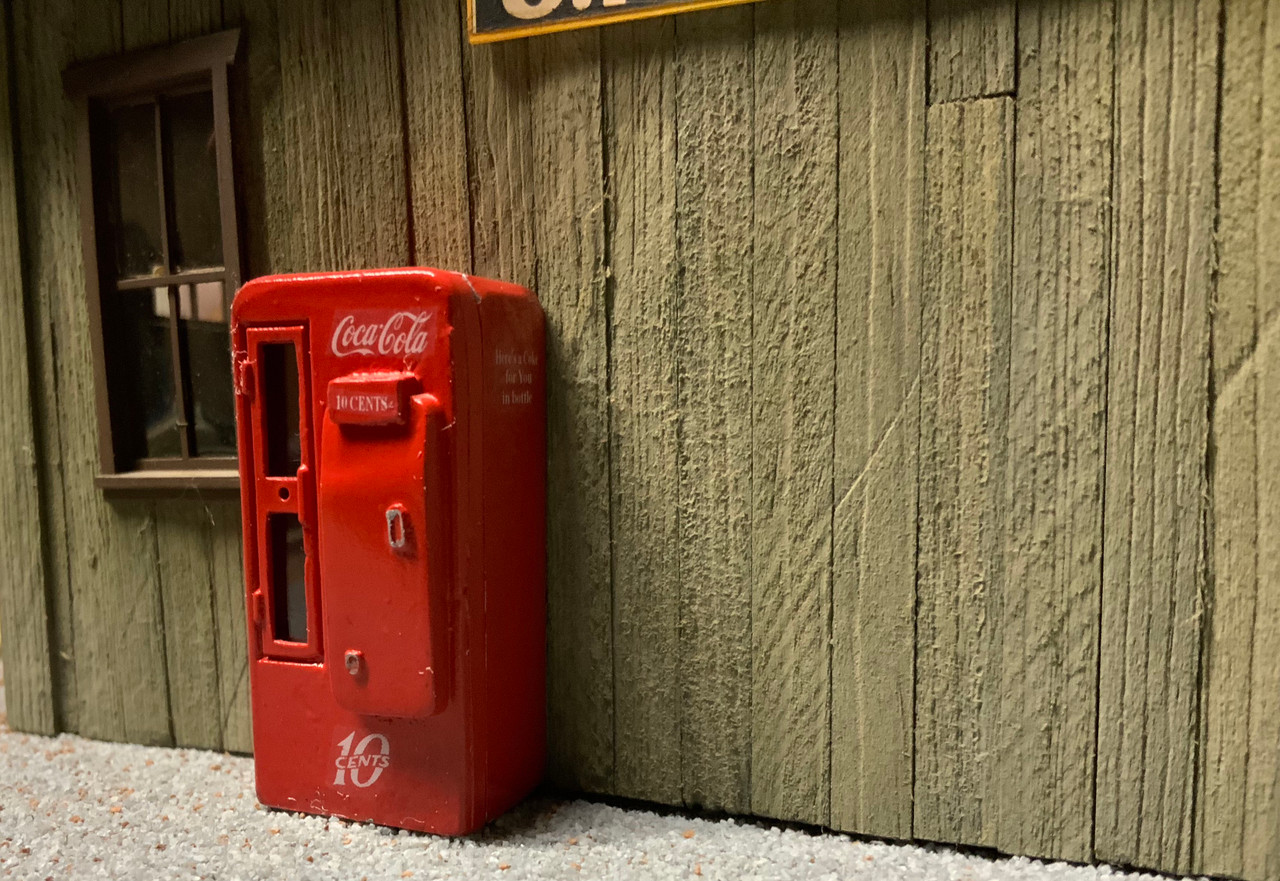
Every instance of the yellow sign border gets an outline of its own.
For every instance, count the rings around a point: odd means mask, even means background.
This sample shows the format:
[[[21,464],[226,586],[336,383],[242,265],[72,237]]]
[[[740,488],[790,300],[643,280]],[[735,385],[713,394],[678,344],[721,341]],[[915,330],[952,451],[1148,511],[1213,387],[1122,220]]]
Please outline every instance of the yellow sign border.
[[[532,25],[479,34],[475,31],[475,0],[468,0],[468,39],[471,44],[476,45],[516,39],[561,31],[567,31],[694,11],[758,2],[760,0],[688,0],[663,6],[563,20],[539,25]]]

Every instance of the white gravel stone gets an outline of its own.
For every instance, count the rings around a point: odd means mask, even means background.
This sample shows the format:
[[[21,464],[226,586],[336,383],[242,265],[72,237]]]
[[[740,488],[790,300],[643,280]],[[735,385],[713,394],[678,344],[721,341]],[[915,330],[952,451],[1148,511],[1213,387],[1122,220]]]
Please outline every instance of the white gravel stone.
[[[696,818],[581,801],[532,799],[473,838],[449,839],[266,809],[255,801],[251,759],[209,752],[102,743],[68,735],[46,738],[9,732],[0,721],[0,878],[35,879],[255,879],[498,879],[701,879],[829,881],[1086,881],[1142,878],[1106,867],[1083,867],[1018,858],[994,860],[944,849],[894,845],[734,820]]]

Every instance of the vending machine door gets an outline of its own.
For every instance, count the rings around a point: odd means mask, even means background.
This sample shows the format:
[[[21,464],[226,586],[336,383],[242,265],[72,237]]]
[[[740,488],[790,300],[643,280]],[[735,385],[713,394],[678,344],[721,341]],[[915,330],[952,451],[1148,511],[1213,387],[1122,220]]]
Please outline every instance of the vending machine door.
[[[443,709],[448,681],[446,627],[448,560],[448,457],[443,412],[435,396],[413,393],[417,380],[410,375],[377,374],[336,379],[330,385],[322,431],[318,506],[321,581],[326,585],[323,628],[329,678],[337,704],[360,715],[426,718]]]

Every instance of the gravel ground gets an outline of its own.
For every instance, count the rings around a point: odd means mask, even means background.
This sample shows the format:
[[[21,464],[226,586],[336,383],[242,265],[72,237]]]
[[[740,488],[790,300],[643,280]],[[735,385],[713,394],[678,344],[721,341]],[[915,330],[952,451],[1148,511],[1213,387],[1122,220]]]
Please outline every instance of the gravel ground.
[[[9,732],[0,718],[0,877],[19,879],[101,878],[160,879],[472,879],[700,878],[709,879],[862,879],[866,881],[1087,881],[1138,878],[1115,870],[1018,859],[993,859],[942,849],[892,845],[741,821],[704,819],[580,801],[531,800],[475,837],[453,840],[264,809],[254,798],[252,760],[210,752],[108,744],[66,735],[48,739]]]

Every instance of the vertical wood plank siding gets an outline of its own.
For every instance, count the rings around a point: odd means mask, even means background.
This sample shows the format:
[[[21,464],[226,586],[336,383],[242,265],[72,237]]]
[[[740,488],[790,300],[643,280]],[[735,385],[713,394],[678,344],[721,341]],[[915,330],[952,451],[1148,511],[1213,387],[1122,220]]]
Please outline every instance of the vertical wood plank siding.
[[[840,3],[838,239],[836,338],[831,710],[831,826],[882,836],[908,839],[912,830],[917,498],[920,388],[920,324],[924,218],[925,30],[921,3],[902,5],[896,0],[864,0]]]
[[[0,622],[6,677],[5,691],[7,716],[13,728],[45,734],[56,733],[55,693],[44,563],[40,489],[30,381],[20,245],[19,204],[10,95],[10,71],[14,64],[9,18],[0,15],[0,135],[0,313],[6,318],[0,325],[0,448],[8,453],[9,461],[0,474],[0,507],[8,519],[0,534],[0,560],[6,561],[0,577],[0,609],[11,611],[6,623]]]
[[[103,739],[162,744],[172,743],[153,503],[105,499],[94,485],[97,444],[89,331],[80,254],[78,203],[74,184],[75,114],[62,92],[60,71],[74,61],[120,51],[123,45],[120,4],[86,1],[66,4],[14,4],[20,170],[26,187],[23,206],[24,258],[27,303],[40,334],[42,458],[59,463],[60,478],[45,485],[61,493],[48,531],[59,533],[51,556],[67,573],[53,588],[66,591],[65,648],[74,665],[74,689],[62,688],[57,696],[81,733]]]
[[[1014,94],[1016,67],[1015,52],[1017,24],[1017,4],[1012,0],[928,0],[928,19],[930,58],[929,103],[934,104],[948,101]]]
[[[1212,328],[1212,554],[1213,592],[1205,646],[1201,718],[1204,726],[1196,871],[1250,878],[1271,878],[1280,875],[1280,648],[1280,488],[1275,469],[1280,387],[1280,261],[1273,246],[1280,229],[1280,10],[1273,0],[1225,3],[1219,185],[1218,283]]]
[[[681,802],[680,621],[678,426],[676,329],[680,310],[676,220],[676,97],[673,58],[675,21],[669,18],[602,31],[605,72],[607,200],[610,278],[610,462],[616,776],[614,790],[621,795],[669,803]]]
[[[928,839],[995,847],[999,831],[1002,611],[1006,584],[1003,552],[1009,375],[1013,115],[1012,100],[1003,97],[934,105],[927,113],[927,213],[921,367],[919,545],[917,622],[915,835]]]
[[[470,269],[472,262],[471,235],[472,221],[469,203],[466,118],[463,108],[462,22],[457,5],[446,0],[401,0],[398,45],[403,66],[406,160],[408,166],[413,261],[423,265]]]
[[[677,324],[677,400],[679,416],[679,570],[684,588],[679,597],[681,684],[681,776],[685,803],[710,809],[742,812],[750,808],[751,714],[751,511],[752,195],[752,8],[738,7],[676,20],[676,168],[677,238],[681,286]]]
[[[1,21],[8,88],[0,89],[0,260],[8,319],[0,333],[0,436],[15,465],[0,480],[9,573],[0,584],[11,725],[26,730],[248,751],[251,744],[238,503],[230,497],[117,498],[95,490],[96,430],[74,173],[75,121],[59,77],[70,62],[231,27],[243,28],[233,105],[246,274],[423,263],[466,269],[536,287],[548,313],[550,773],[563,786],[673,804],[770,816],[887,837],[961,842],[1016,853],[1271,880],[1280,872],[1280,484],[1275,465],[1280,406],[1280,17],[1275,0],[783,0],[481,47],[463,42],[464,0],[14,0]]]
[[[1083,860],[1091,856],[1097,693],[1106,391],[1109,225],[1113,4],[1108,0],[1031,0],[1020,5],[1013,269],[1005,545],[1006,577],[1001,621],[999,779],[999,828],[995,844],[1005,851]]]
[[[1209,326],[1215,202],[1214,152],[1219,8],[1215,0],[1168,2],[1139,0],[1117,6],[1113,264],[1112,271],[1097,786],[1096,853],[1101,858],[1181,873],[1190,870],[1204,572]]]
[[[515,41],[466,48],[462,54],[466,94],[466,107],[454,110],[464,114],[467,125],[467,154],[471,213],[472,271],[483,276],[500,278],[531,287],[535,285],[534,223],[535,219],[532,136],[529,79],[528,41]]]
[[[548,736],[552,747],[549,774],[559,784],[607,792],[614,781],[613,616],[609,515],[608,307],[605,288],[605,226],[600,47],[599,29],[550,36],[530,44],[534,170],[534,234],[537,245],[536,288],[547,314],[548,677]]]
[[[752,534],[751,581],[752,648],[751,811],[764,815],[825,825],[829,814],[830,649],[835,322],[836,188],[836,76],[835,3],[830,0],[798,0],[757,7],[754,64],[755,103],[752,314]]]
[[[175,745],[221,749],[220,700],[217,663],[218,657],[214,599],[212,525],[209,511],[198,498],[190,496],[155,502],[157,530],[157,563],[163,606],[169,701]]]

